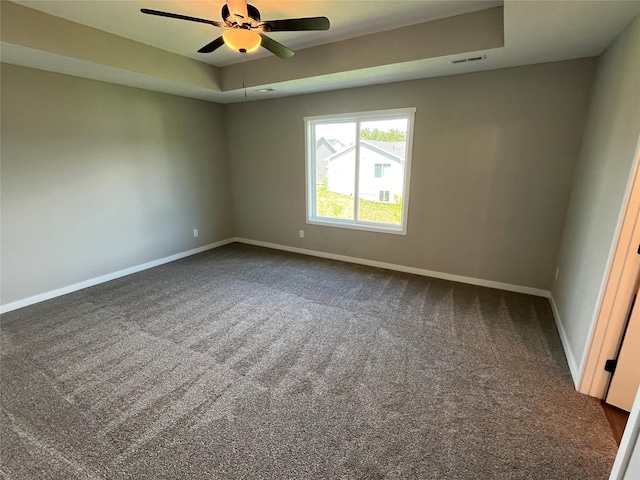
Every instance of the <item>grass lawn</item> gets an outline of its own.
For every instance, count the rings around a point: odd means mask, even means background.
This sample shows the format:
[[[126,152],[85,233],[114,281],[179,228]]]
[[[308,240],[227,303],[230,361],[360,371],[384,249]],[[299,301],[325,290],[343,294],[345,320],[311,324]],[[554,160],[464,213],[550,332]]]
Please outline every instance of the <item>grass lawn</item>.
[[[319,217],[335,218],[352,220],[354,212],[354,197],[333,192],[328,191],[325,185],[317,185],[317,213]],[[359,220],[377,222],[382,222],[399,225],[401,223],[402,203],[389,203],[366,200],[360,200],[359,211]]]

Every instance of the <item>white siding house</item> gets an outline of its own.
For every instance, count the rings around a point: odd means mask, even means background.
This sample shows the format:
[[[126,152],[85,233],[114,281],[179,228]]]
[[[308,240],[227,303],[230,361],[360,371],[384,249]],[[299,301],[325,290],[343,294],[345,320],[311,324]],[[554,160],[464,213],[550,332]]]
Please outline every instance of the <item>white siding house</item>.
[[[387,142],[368,140],[360,140],[360,159],[359,198],[369,200],[387,202],[396,202],[398,198],[402,196],[403,188],[405,153],[405,142]],[[355,185],[355,146],[353,145],[328,158],[328,191],[349,195],[354,195]]]

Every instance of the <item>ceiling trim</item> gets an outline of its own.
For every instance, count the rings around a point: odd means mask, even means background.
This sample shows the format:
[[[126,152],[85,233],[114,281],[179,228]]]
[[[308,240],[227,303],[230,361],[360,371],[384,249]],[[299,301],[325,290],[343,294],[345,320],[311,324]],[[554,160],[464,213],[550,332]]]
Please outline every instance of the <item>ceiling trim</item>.
[[[420,0],[420,15],[431,12],[430,21],[417,23],[411,12],[416,11],[411,2],[398,0],[394,19],[390,19],[388,3],[361,0],[368,10],[365,20],[341,17],[335,8],[337,33],[323,37],[329,43],[312,43],[306,48],[300,48],[310,35],[288,37],[297,54],[286,60],[260,54],[244,55],[240,63],[211,65],[212,56],[186,56],[159,48],[158,32],[149,25],[141,26],[134,15],[142,5],[160,7],[164,1],[169,7],[179,0],[131,0],[115,2],[16,0],[21,3],[0,0],[0,58],[2,62],[220,103],[235,103],[339,89],[559,61],[600,55],[640,11],[640,0],[591,0],[587,2],[507,0],[498,8],[495,1],[449,2],[438,0]],[[172,22],[167,21],[161,29],[164,40],[174,38],[184,46],[184,37],[173,37]],[[109,31],[129,32],[138,25],[136,40],[101,30],[94,25],[101,25]],[[303,12],[310,4],[301,0],[287,4],[287,10]],[[394,28],[374,28],[370,26],[386,19]],[[186,2],[179,5],[201,8],[201,2]],[[481,61],[454,63],[469,57],[480,57]],[[129,30],[113,23],[119,19],[128,25]],[[70,19],[83,18],[94,27]],[[183,31],[184,24],[175,21],[176,30]],[[351,28],[353,35],[345,38],[346,27]],[[96,19],[97,14],[104,15],[104,21]]]
[[[224,93],[243,89],[288,84],[299,81],[308,84],[318,83],[330,88],[331,78],[338,81],[348,75],[357,80],[364,71],[371,75],[375,69],[380,69],[381,78],[389,68],[396,70],[404,63],[504,46],[503,13],[502,6],[488,9],[300,50],[290,59],[284,60],[274,57],[263,58],[243,63],[217,67],[10,2],[2,4],[2,23],[0,33],[2,44],[2,61],[25,66],[145,88],[171,93],[192,91],[191,96],[224,103]]]

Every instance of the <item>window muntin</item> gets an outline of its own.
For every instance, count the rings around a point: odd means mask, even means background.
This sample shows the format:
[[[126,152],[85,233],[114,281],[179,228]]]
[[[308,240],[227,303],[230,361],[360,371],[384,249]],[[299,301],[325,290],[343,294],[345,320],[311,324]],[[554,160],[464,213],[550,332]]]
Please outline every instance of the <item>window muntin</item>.
[[[406,234],[406,226],[413,127],[415,108],[305,118],[307,147],[307,219],[308,223],[393,233]]]

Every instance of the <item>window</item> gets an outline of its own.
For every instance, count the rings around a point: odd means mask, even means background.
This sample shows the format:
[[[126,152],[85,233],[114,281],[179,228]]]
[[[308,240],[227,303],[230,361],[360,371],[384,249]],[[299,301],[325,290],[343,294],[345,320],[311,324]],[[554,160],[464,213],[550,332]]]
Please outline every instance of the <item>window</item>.
[[[391,166],[391,164],[375,164],[375,172],[374,174],[375,178],[380,178],[387,177],[389,174]]]
[[[306,158],[307,176],[307,223],[406,235],[413,126],[415,107],[390,110],[305,118],[307,154]]]

